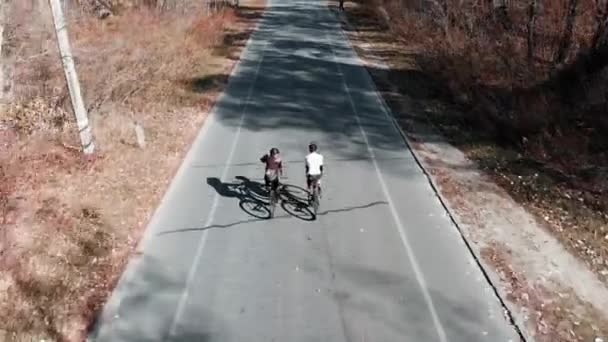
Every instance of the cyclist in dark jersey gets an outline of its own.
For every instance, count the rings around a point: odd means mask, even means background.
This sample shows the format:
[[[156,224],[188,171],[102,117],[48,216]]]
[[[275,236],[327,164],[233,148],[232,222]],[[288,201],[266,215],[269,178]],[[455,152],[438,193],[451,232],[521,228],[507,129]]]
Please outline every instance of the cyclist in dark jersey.
[[[277,190],[279,183],[279,178],[283,173],[282,166],[282,162],[278,148],[271,148],[269,154],[266,154],[260,158],[261,162],[265,163],[265,173],[264,177],[265,181],[265,184],[267,188],[271,185],[273,190]]]

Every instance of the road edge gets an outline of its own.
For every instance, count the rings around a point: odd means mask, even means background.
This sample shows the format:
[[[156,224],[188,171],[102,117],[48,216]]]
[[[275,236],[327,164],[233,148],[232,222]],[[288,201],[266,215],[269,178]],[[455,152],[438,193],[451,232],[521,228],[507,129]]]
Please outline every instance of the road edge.
[[[211,124],[215,119],[218,108],[216,105],[226,96],[226,90],[231,84],[233,77],[241,68],[243,56],[248,53],[254,35],[258,30],[267,12],[269,6],[273,0],[265,0],[263,12],[262,16],[258,19],[249,36],[245,45],[239,55],[238,59],[233,65],[228,76],[228,79],[220,94],[216,98],[196,136],[187,147],[187,151],[178,168],[172,177],[164,193],[158,202],[151,217],[145,227],[140,239],[131,253],[123,272],[119,278],[111,294],[97,318],[89,332],[85,342],[95,342],[99,338],[103,321],[110,325],[112,324],[113,317],[110,317],[112,313],[116,313],[120,307],[122,299],[120,296],[121,289],[130,283],[133,278],[136,266],[142,260],[143,250],[146,243],[152,236],[149,228],[157,224],[161,212],[167,200],[175,191],[178,181],[183,175],[194,156],[194,147],[202,143]]]
[[[448,216],[453,225],[455,226],[462,240],[481,271],[483,275],[503,309],[508,323],[512,326],[519,336],[522,342],[530,342],[535,341],[533,337],[526,333],[526,330],[520,327],[525,325],[520,316],[516,315],[496,284],[500,282],[500,277],[487,265],[483,261],[480,254],[476,251],[472,244],[466,236],[449,203],[441,193],[437,184],[425,165],[422,158],[413,146],[410,139],[400,126],[393,112],[382,95],[378,90],[375,82],[368,68],[368,63],[365,62],[357,52],[347,34],[345,33],[342,25],[346,26],[353,32],[359,32],[350,23],[347,18],[340,14],[335,12],[331,7],[328,0],[326,0],[327,7],[330,12],[335,15],[341,25],[339,29],[350,47],[354,52],[359,62],[364,68],[369,79],[370,83],[374,85],[374,91],[376,95],[380,100],[385,114],[387,118],[397,130],[417,164],[425,176],[428,182]]]

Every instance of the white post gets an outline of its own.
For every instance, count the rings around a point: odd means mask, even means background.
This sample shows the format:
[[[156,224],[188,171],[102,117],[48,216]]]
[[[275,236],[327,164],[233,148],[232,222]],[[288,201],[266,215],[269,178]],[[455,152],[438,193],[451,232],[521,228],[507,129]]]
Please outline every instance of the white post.
[[[6,84],[5,75],[5,62],[2,56],[2,50],[4,43],[4,39],[3,41],[4,36],[5,18],[5,6],[8,6],[4,2],[0,0],[0,101],[4,100],[5,94],[4,90]]]
[[[71,51],[67,30],[67,25],[64,17],[60,0],[49,0],[53,18],[57,41],[68,87],[70,94],[72,105],[76,119],[83,150],[84,154],[93,154],[95,147],[94,141],[89,122],[87,113],[81,93],[80,86]]]
[[[0,102],[4,102],[9,95],[5,93],[5,89],[9,84],[10,80],[10,76],[8,74],[8,67],[6,64],[10,63],[9,61],[4,59],[2,53],[2,47],[4,47],[4,27],[7,23],[6,18],[9,18],[6,14],[8,11],[7,7],[10,5],[1,0],[0,1]]]

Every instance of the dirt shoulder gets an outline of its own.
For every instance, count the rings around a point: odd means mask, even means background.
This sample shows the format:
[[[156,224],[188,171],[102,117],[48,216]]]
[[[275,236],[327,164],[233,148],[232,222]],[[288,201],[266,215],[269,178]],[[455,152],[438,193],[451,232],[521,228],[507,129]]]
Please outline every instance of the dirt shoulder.
[[[133,10],[101,22],[95,18],[79,18],[79,28],[71,34],[77,65],[93,124],[98,150],[94,158],[84,160],[78,149],[78,140],[62,83],[61,66],[53,53],[52,34],[43,41],[50,50],[41,54],[33,50],[16,65],[15,79],[24,95],[0,111],[0,285],[0,341],[83,341],[90,325],[115,285],[155,208],[217,97],[222,90],[250,34],[264,11],[265,0],[244,0],[238,10],[227,8],[209,16],[187,20]],[[141,125],[145,134],[145,145],[136,139],[135,125]],[[23,32],[23,37],[30,38],[33,31]],[[30,49],[25,40],[21,52]],[[47,32],[48,26],[35,32]]]
[[[516,153],[479,136],[459,120],[458,107],[447,101],[431,76],[417,64],[417,56],[424,53],[421,47],[400,39],[384,23],[376,10],[348,2],[345,12],[337,11],[335,2],[328,3],[343,22],[343,28],[370,73],[383,97],[398,121],[462,231],[464,237],[471,245],[526,338],[538,341],[591,341],[600,336],[608,336],[608,291],[605,277],[608,273],[608,261],[604,257],[608,239],[597,234],[606,223],[605,213],[591,205],[595,198],[582,199],[585,186],[567,187],[547,175],[547,168],[524,159]]]

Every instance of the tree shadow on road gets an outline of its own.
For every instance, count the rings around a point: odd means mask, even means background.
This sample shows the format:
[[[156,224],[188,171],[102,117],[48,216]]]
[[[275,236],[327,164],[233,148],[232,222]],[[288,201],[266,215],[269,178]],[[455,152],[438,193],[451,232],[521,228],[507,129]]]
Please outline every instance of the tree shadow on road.
[[[382,325],[390,330],[418,341],[435,340],[437,332],[436,327],[432,322],[429,306],[433,306],[440,314],[440,323],[452,339],[459,337],[464,341],[479,341],[483,339],[481,332],[485,332],[494,337],[500,334],[501,326],[508,323],[498,317],[494,320],[488,318],[487,310],[478,310],[478,305],[484,303],[484,299],[475,299],[451,295],[440,288],[424,285],[432,298],[432,303],[425,301],[422,295],[420,281],[410,275],[395,271],[384,265],[369,265],[344,259],[336,261],[332,270],[341,285],[329,290],[333,299],[340,307],[342,311],[354,316],[359,315],[366,317],[372,322]],[[477,304],[470,304],[473,299]]]
[[[334,209],[323,210],[321,211],[316,215],[321,216],[327,215],[333,213],[338,213],[347,212],[359,209],[364,209],[379,205],[386,205],[389,203],[386,201],[377,201],[366,204],[367,205],[352,206],[344,208]]]
[[[88,327],[87,336],[87,341],[95,342],[167,340],[171,322],[177,309],[177,301],[184,290],[184,284],[187,278],[188,267],[175,267],[170,264],[167,259],[151,254],[138,254],[130,261],[130,265],[135,271],[128,275],[122,277],[114,290],[113,297]],[[196,310],[196,316],[200,321],[213,319],[219,323],[219,318],[211,315],[204,308],[194,307],[189,310]],[[169,341],[204,341],[204,329],[199,326],[198,339],[189,339],[192,335],[182,338],[182,328],[178,329],[179,339],[170,338]]]

